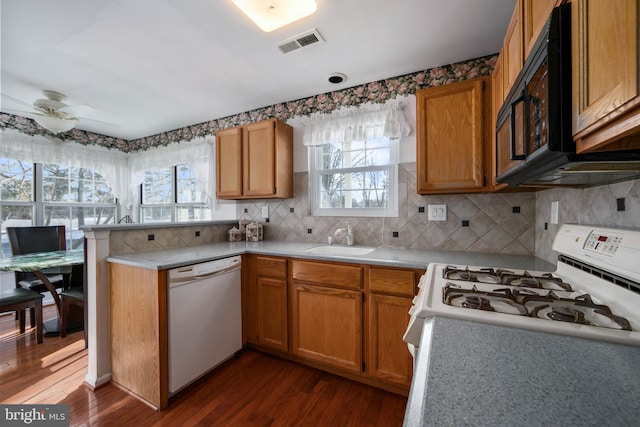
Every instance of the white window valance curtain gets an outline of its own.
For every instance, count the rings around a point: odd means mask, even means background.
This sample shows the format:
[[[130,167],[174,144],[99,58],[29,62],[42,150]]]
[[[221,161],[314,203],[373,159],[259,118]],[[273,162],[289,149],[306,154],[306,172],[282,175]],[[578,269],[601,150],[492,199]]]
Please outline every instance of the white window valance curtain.
[[[127,162],[128,154],[98,146],[87,146],[72,142],[61,142],[48,139],[42,136],[30,136],[7,129],[0,132],[0,157],[26,161],[33,163],[46,163],[91,169],[100,173],[105,178],[115,197],[121,200],[126,198],[128,188],[127,183],[128,169]]]
[[[397,139],[410,134],[410,127],[404,116],[401,103],[395,99],[384,104],[362,105],[356,108],[336,111],[330,114],[311,115],[304,123],[303,146],[317,146],[336,141],[346,142],[350,141],[371,139],[385,136],[391,139]]]
[[[214,168],[210,165],[214,164],[214,137],[199,138],[189,141],[137,153],[129,154],[99,146],[87,146],[71,142],[57,142],[41,136],[33,136],[25,135],[13,130],[3,130],[0,134],[0,157],[23,160],[28,162],[49,163],[77,167],[89,168],[97,171],[103,175],[114,194],[119,200],[125,214],[130,214],[139,200],[138,186],[142,183],[145,170],[164,168],[186,163],[190,165],[196,177],[196,191],[202,192],[202,198],[209,206],[213,205]]]
[[[190,141],[173,144],[164,147],[160,147],[130,155],[128,161],[131,178],[129,191],[130,196],[126,207],[131,208],[133,204],[138,202],[138,186],[143,182],[145,171],[172,167],[181,164],[189,164],[194,172],[196,179],[196,191],[200,192],[203,199],[211,208],[215,199],[213,195],[214,171],[214,143],[215,139],[212,135],[202,138],[196,138]]]

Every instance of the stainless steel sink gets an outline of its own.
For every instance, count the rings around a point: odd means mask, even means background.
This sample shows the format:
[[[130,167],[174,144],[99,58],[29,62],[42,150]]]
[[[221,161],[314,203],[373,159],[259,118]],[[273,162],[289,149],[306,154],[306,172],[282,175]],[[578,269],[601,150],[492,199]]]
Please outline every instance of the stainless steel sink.
[[[359,256],[366,255],[374,251],[376,248],[371,247],[357,246],[326,245],[316,246],[305,250],[304,251],[312,254],[323,255],[350,256]]]

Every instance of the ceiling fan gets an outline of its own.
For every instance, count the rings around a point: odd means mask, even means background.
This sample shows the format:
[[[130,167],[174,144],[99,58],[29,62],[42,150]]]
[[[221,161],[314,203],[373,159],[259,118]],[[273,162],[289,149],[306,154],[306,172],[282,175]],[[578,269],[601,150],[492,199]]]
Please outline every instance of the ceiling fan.
[[[55,134],[65,132],[75,127],[79,119],[94,112],[94,108],[88,105],[69,105],[63,102],[66,98],[65,94],[50,90],[43,90],[43,94],[45,98],[35,100],[32,105],[18,99],[3,94],[3,96],[17,103],[30,107],[34,111],[14,111],[18,114],[33,118],[39,125]],[[11,112],[11,110],[6,111]]]

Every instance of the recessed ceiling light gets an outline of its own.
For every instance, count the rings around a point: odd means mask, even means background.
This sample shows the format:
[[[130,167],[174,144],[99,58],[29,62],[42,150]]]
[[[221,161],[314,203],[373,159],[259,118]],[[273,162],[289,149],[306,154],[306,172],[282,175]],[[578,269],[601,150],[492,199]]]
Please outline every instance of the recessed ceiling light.
[[[347,80],[347,76],[345,74],[339,73],[333,73],[329,76],[328,80],[330,83],[337,84],[341,83]]]
[[[231,0],[238,7],[265,32],[269,32],[305,17],[316,11],[317,5],[315,0]]]

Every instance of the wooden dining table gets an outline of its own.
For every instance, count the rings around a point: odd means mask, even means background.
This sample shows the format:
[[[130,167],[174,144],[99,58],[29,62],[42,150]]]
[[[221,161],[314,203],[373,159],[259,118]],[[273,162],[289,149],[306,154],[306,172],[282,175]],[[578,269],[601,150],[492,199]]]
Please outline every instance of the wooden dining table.
[[[56,306],[58,315],[56,318],[50,319],[44,322],[44,334],[50,336],[59,334],[59,323],[61,303],[60,298],[55,288],[43,272],[47,268],[70,267],[84,263],[84,248],[77,249],[15,255],[0,258],[0,271],[32,272],[45,286],[52,296]]]

